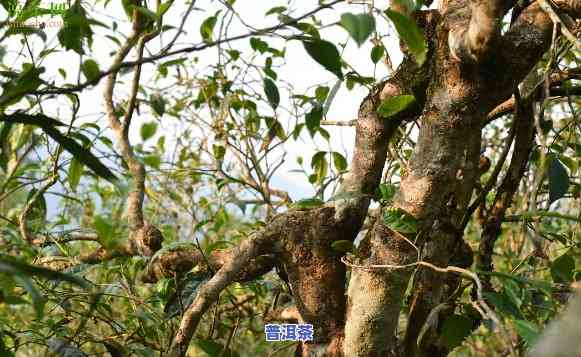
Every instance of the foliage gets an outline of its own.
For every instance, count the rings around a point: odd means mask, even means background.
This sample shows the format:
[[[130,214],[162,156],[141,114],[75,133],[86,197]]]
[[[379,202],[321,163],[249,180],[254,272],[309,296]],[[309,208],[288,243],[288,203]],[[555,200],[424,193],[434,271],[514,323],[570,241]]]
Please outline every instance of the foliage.
[[[367,197],[384,210],[382,215],[369,217],[414,240],[422,235],[419,219],[402,208],[389,207],[398,193],[401,179],[414,169],[409,161],[417,141],[417,122],[403,123],[389,143],[389,159],[374,195],[341,190],[350,169],[351,153],[342,146],[341,129],[328,126],[336,119],[352,119],[341,108],[344,97],[362,98],[387,78],[393,53],[400,40],[419,66],[429,61],[427,40],[413,18],[395,11],[334,2],[278,2],[268,9],[244,0],[207,3],[163,1],[156,8],[151,2],[73,1],[61,13],[40,15],[41,21],[60,21],[62,27],[8,26],[12,22],[31,21],[36,1],[26,1],[22,10],[7,0],[0,3],[9,13],[1,19],[0,70],[0,355],[44,355],[63,345],[72,353],[153,356],[167,350],[185,310],[215,271],[198,266],[149,284],[142,281],[146,266],[181,248],[207,257],[247,239],[279,213],[295,210],[301,215],[339,201]],[[541,131],[494,252],[495,272],[477,272],[492,279],[496,290],[484,293],[510,334],[502,337],[484,325],[474,330],[479,314],[470,308],[471,292],[462,284],[454,294],[458,301],[440,326],[442,343],[459,355],[501,354],[509,345],[524,352],[567,301],[571,285],[579,280],[579,158],[581,154],[579,100],[574,96],[543,101]],[[293,345],[271,344],[264,340],[265,315],[283,299],[293,299],[279,267],[258,279],[229,286],[205,316],[190,349],[210,356],[293,355]],[[104,260],[91,259],[90,253],[123,250],[134,229],[127,220],[127,196],[136,194],[134,168],[141,163],[145,174],[143,216],[164,234],[164,248],[151,258],[121,253]],[[490,123],[483,132],[485,153],[495,165],[502,156],[509,121],[504,118]],[[100,95],[110,78],[116,86],[112,113],[129,126],[122,134],[130,145],[125,149],[104,115]],[[388,123],[398,114],[415,108],[417,98],[407,93],[386,98],[376,111]],[[109,62],[128,44],[136,56],[139,39],[128,36],[134,25],[155,39],[144,44],[142,57],[128,57],[115,68]],[[341,256],[358,249],[359,241],[338,240],[324,245],[330,255]],[[482,227],[472,218],[463,236],[474,250],[478,247]],[[563,68],[577,62],[575,52],[559,42],[557,64]],[[535,256],[534,238],[548,244],[547,257]],[[482,197],[488,207],[494,198],[494,190]],[[133,77],[138,67],[142,77],[133,88]],[[263,11],[257,15],[243,10],[255,6]],[[490,171],[479,178],[480,189],[490,176]],[[577,78],[562,84],[575,88]],[[500,165],[502,179],[509,165]],[[135,161],[127,160],[122,151],[127,151]],[[28,229],[32,239],[22,237]]]

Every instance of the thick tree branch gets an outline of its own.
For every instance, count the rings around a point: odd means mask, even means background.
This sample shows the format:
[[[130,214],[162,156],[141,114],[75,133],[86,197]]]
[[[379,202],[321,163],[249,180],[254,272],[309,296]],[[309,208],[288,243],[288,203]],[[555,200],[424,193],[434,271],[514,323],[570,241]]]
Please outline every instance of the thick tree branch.
[[[211,279],[198,289],[196,296],[193,302],[186,310],[181,321],[179,328],[174,338],[168,354],[169,357],[183,357],[186,353],[193,335],[203,315],[211,305],[217,301],[222,290],[232,283],[250,260],[255,257],[266,252],[268,248],[275,244],[273,240],[277,237],[276,230],[273,232],[270,227],[267,231],[259,233],[256,238],[246,240],[240,243],[240,245],[234,249],[233,255],[237,259],[232,259],[226,262],[222,267]]]
[[[458,2],[462,6],[469,5],[470,10],[470,14],[463,14],[459,16],[461,20],[452,24],[448,39],[448,43],[452,54],[456,59],[467,62],[479,62],[485,58],[489,54],[493,44],[500,34],[500,23],[502,18],[512,4],[512,1],[504,0],[471,0]],[[464,10],[458,9],[454,11],[462,12]]]

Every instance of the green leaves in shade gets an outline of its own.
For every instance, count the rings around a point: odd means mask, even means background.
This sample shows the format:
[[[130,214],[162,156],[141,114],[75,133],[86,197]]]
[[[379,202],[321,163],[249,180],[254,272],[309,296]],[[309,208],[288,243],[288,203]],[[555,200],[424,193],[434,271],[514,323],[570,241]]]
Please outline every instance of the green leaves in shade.
[[[264,82],[264,88],[265,94],[269,103],[272,108],[276,110],[280,102],[280,97],[278,89],[274,82],[270,79],[265,77]]]
[[[59,31],[58,36],[59,41],[64,48],[68,50],[73,50],[79,54],[84,54],[83,46],[85,39],[89,47],[91,46],[93,32],[90,26],[90,22],[86,15],[86,12],[82,6],[80,1],[76,1],[66,12],[63,18],[64,27]]]
[[[539,336],[540,332],[536,326],[530,322],[525,320],[514,320],[513,323],[516,330],[519,336],[530,346],[536,341]]]
[[[504,290],[503,293],[491,292],[484,292],[483,294],[486,300],[494,305],[498,311],[508,316],[513,317],[517,319],[523,319],[524,317],[521,311],[515,302]]]
[[[559,159],[552,155],[549,158],[550,160],[548,168],[549,188],[549,204],[561,198],[567,193],[570,182],[567,170],[565,168]]]
[[[302,40],[305,49],[310,56],[327,70],[336,75],[339,79],[343,79],[343,74],[341,68],[341,60],[340,55],[335,45],[328,41],[317,39]]]
[[[380,61],[383,56],[385,52],[385,48],[381,45],[382,46],[374,46],[372,49],[370,56],[373,63],[376,64]]]
[[[393,10],[386,10],[386,14],[393,23],[399,36],[406,44],[409,50],[414,57],[417,63],[421,66],[424,62],[426,58],[427,46],[422,32],[417,25],[411,18]]]
[[[379,187],[380,195],[380,199],[386,202],[391,202],[398,190],[398,187],[392,184],[380,184]]]
[[[209,357],[239,357],[238,352],[232,350],[215,341],[211,340],[197,340],[196,345]]]
[[[100,70],[98,65],[97,62],[91,59],[87,59],[89,60],[84,61],[81,67],[81,69],[84,75],[88,81],[92,81],[96,79],[99,75],[100,74]]]
[[[154,112],[157,116],[161,117],[165,112],[166,103],[163,97],[158,93],[154,93],[150,95],[150,99],[149,101],[150,105]]]
[[[182,309],[186,309],[193,301],[197,294],[198,288],[210,278],[206,274],[194,273],[189,272],[180,282],[179,285],[181,289],[169,299],[168,303],[164,307],[165,318],[168,319],[174,317],[183,312]],[[179,292],[180,297],[176,296]]]
[[[50,280],[59,280],[71,283],[81,287],[88,287],[88,284],[84,280],[69,274],[63,273],[42,267],[31,265],[24,262],[8,256],[0,254],[0,273],[4,273],[29,277],[35,277]]]
[[[355,15],[351,13],[344,13],[341,17],[340,23],[343,28],[347,31],[357,44],[359,47],[368,39],[371,34],[375,29],[375,20],[373,16],[367,14],[363,14]]]
[[[384,223],[391,229],[398,232],[406,234],[412,234],[417,232],[418,228],[418,222],[416,218],[404,210],[400,208],[389,208],[385,210],[383,215]]]
[[[0,271],[2,282],[6,279],[13,279],[26,290],[29,295],[36,314],[37,318],[42,318],[44,307],[47,300],[36,286],[32,277],[55,281],[65,281],[86,288],[88,286],[85,281],[72,275],[61,273],[60,272],[28,264],[13,257],[0,254]]]
[[[342,172],[340,171],[345,171],[347,168],[347,161],[345,157],[341,154],[337,152],[332,152],[333,163],[337,171]]]
[[[156,122],[147,122],[142,125],[140,129],[140,133],[141,137],[144,142],[153,137],[157,131],[158,125]]]
[[[550,265],[550,270],[553,281],[557,283],[569,283],[573,281],[575,272],[575,260],[573,256],[568,252],[556,258]]]
[[[353,251],[354,247],[353,243],[351,241],[347,240],[337,240],[339,241],[335,241],[331,244],[331,248],[335,251],[339,252],[340,253],[345,253]]]
[[[27,223],[34,230],[39,230],[45,227],[47,211],[46,201],[43,194],[39,194],[31,205],[28,215]],[[37,194],[38,190],[33,188],[29,193],[26,201],[30,202],[36,194]]]
[[[305,119],[307,128],[312,138],[314,136],[317,131],[320,127],[320,122],[323,116],[323,108],[317,105],[313,107],[309,113],[307,113]]]
[[[471,334],[473,323],[472,319],[463,315],[453,314],[446,319],[443,324],[441,336],[448,349],[452,350],[453,349],[461,344],[463,340]]]
[[[415,101],[415,97],[412,95],[401,95],[397,96],[389,97],[382,102],[377,110],[379,115],[384,118],[389,118],[395,115],[411,106]]]

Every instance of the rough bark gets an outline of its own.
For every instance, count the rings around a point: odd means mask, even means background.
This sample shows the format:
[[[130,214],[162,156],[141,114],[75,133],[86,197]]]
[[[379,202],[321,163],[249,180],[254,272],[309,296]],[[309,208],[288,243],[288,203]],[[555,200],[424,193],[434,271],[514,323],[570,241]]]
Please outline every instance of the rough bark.
[[[456,190],[456,176],[465,159],[473,150],[466,139],[478,134],[490,111],[510,97],[514,89],[537,62],[548,47],[552,30],[552,24],[546,14],[535,3],[524,10],[506,35],[500,37],[495,17],[509,8],[505,3],[488,13],[477,8],[485,5],[473,3],[472,7],[467,7],[464,1],[450,1],[443,7],[444,20],[439,22],[434,35],[436,47],[433,57],[433,66],[430,72],[431,79],[417,144],[394,205],[405,210],[420,220],[422,231],[417,239],[417,244],[425,247],[426,254],[421,257],[438,265],[447,265],[455,249],[450,249],[460,234],[455,206],[460,202],[465,202],[471,190],[463,190],[465,197],[458,197]],[[414,293],[405,356],[429,355],[429,346],[418,351],[416,337],[429,313],[440,301],[444,278],[429,274],[419,280],[427,283]],[[346,334],[345,349],[355,356],[362,356],[394,350],[393,346],[386,347],[393,339],[393,330],[376,329],[372,326],[353,338]],[[385,306],[373,305],[367,307],[366,316],[385,319],[379,326],[386,326],[388,321],[395,321],[394,316],[384,316]],[[351,311],[361,301],[366,301],[365,296],[376,292],[354,289],[349,298]],[[470,35],[469,27],[482,25],[488,28],[483,32],[488,38],[483,41]],[[451,31],[457,31],[462,26],[465,30],[459,47],[456,35],[449,36]],[[356,318],[353,314],[348,318],[346,331],[352,326],[364,325],[355,323]],[[393,313],[398,314],[401,300],[392,300]],[[401,285],[396,284],[391,291],[383,292],[387,297],[390,293],[395,296]],[[377,240],[376,249],[386,251],[389,247]],[[351,281],[356,284],[358,277],[357,273],[353,271]],[[408,275],[406,271],[399,271],[400,277],[405,280]],[[375,336],[383,336],[388,339],[381,344]],[[466,11],[471,8],[471,16],[482,16],[481,20],[472,18]],[[367,286],[381,286],[370,281]],[[374,264],[363,258],[363,264]],[[505,69],[498,74],[499,67]]]

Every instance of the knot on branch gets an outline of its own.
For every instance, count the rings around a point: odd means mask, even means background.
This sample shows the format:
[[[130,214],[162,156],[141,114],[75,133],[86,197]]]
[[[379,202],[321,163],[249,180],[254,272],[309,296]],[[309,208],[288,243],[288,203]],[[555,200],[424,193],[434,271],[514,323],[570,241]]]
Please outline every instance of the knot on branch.
[[[154,226],[146,223],[146,224],[135,232],[132,237],[132,243],[134,243],[136,249],[141,255],[149,257],[153,256],[157,251],[161,249],[163,240],[164,239],[161,231]]]

